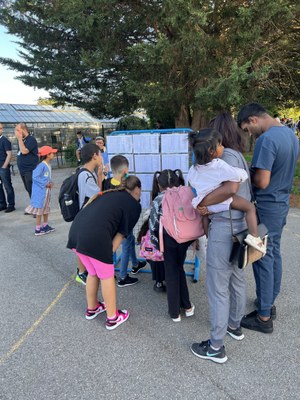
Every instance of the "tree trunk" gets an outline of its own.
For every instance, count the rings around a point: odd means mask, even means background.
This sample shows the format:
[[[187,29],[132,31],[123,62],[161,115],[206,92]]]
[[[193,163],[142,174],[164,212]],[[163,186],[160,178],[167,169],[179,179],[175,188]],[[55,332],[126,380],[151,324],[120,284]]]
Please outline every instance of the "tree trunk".
[[[191,127],[194,131],[196,131],[202,128],[207,127],[209,120],[207,114],[202,110],[194,110],[193,113],[193,115]]]
[[[178,128],[190,128],[190,112],[188,107],[184,105],[182,105],[180,109],[179,114],[177,118],[175,118],[175,127]]]

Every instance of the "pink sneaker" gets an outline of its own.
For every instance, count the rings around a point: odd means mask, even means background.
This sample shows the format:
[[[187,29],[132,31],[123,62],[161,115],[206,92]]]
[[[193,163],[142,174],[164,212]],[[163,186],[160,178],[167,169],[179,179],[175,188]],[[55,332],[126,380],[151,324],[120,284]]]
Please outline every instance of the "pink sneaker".
[[[94,319],[97,315],[105,311],[106,310],[106,306],[104,302],[102,303],[99,301],[98,300],[99,304],[95,309],[87,309],[86,312],[86,316],[85,314],[86,319],[90,320]]]
[[[126,310],[117,310],[116,317],[117,318],[113,320],[107,319],[106,322],[106,329],[111,330],[115,329],[116,328],[121,324],[126,321],[129,317],[129,312]]]

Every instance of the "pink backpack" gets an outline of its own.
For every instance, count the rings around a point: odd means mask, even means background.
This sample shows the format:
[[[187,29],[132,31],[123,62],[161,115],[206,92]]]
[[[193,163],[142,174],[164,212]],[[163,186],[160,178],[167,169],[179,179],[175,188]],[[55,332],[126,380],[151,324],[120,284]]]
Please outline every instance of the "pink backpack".
[[[192,199],[195,197],[190,186],[180,186],[179,187],[167,188],[163,197],[162,204],[162,215],[160,218],[160,230],[159,234],[160,246],[160,251],[164,252],[163,241],[163,237],[162,233],[164,228],[169,235],[179,243],[187,242],[191,240],[195,240],[200,237],[203,236],[204,232],[202,224],[202,218],[198,212],[192,207]]]
[[[140,256],[146,259],[147,260],[158,261],[162,261],[164,260],[163,255],[160,251],[155,248],[151,242],[150,237],[150,231],[148,230],[145,236],[142,237],[141,241],[140,252]]]

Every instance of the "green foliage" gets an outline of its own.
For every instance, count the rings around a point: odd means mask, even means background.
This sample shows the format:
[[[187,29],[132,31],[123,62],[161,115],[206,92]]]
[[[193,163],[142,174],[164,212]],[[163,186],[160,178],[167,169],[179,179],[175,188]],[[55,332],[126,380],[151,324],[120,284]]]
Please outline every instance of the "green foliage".
[[[116,130],[138,130],[147,129],[149,128],[148,124],[146,120],[135,116],[128,116],[120,119],[116,127]]]
[[[134,109],[144,107],[152,120],[175,121],[178,126],[191,126],[197,129],[213,114],[221,110],[236,111],[243,103],[254,100],[261,102],[270,109],[294,106],[299,106],[300,69],[299,48],[299,6],[296,0],[217,1],[189,0],[146,0],[140,1],[118,0],[58,0],[20,0],[10,1],[0,0],[2,11],[0,22],[20,38],[22,62],[1,58],[0,62],[20,72],[19,79],[28,85],[48,90],[57,105],[68,103],[88,110],[97,117],[129,115]]]
[[[65,158],[66,162],[68,162],[72,164],[75,164],[77,160],[76,155],[77,145],[75,144],[69,144],[65,150],[64,153]]]

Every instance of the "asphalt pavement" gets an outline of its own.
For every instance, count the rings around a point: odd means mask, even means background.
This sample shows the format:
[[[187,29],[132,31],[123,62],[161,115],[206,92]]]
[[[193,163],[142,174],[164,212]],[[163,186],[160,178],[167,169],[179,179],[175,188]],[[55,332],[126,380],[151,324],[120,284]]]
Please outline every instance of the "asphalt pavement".
[[[213,400],[300,399],[299,325],[300,249],[300,209],[291,209],[282,239],[283,271],[282,291],[276,302],[277,318],[274,324],[274,332],[270,335],[244,330],[245,340],[238,342],[227,336],[225,344],[228,361],[221,365],[195,357],[190,350],[192,342],[206,340],[209,336],[209,324],[205,282],[205,268],[201,268],[199,281],[195,283],[188,277],[191,301],[196,305],[195,316],[190,318],[182,317],[181,323],[175,323],[168,317],[166,294],[154,292],[150,273],[138,273],[139,283],[131,287],[117,288],[118,306],[130,310],[130,319],[114,331],[105,330],[105,314],[87,322],[84,316],[86,307],[84,286],[75,282],[76,259],[72,252],[66,249],[66,241],[70,224],[63,221],[59,211],[57,198],[58,190],[63,179],[71,173],[70,169],[53,170],[53,178],[56,185],[52,192],[50,222],[57,230],[53,233],[38,237],[33,236],[35,221],[31,216],[25,216],[24,211],[29,199],[18,174],[12,178],[16,194],[16,211],[10,214],[0,213],[0,305],[0,400],[113,399],[208,399]],[[249,267],[246,271],[248,286],[247,312],[252,311],[255,297],[255,286],[252,271]]]

